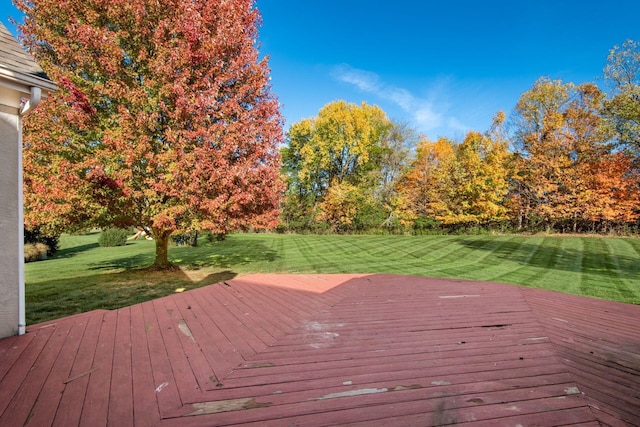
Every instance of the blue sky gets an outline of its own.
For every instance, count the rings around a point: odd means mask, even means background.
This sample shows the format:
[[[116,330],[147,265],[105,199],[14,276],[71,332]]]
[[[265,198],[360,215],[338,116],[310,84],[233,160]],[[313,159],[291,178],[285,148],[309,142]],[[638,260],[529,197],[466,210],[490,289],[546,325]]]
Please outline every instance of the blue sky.
[[[622,0],[611,2],[546,0],[534,1],[417,1],[325,0],[317,1],[282,0],[257,0],[256,5],[264,17],[260,30],[261,53],[270,57],[273,90],[279,97],[288,126],[304,118],[316,116],[320,108],[328,102],[340,99],[356,103],[365,102],[378,105],[394,120],[406,123],[433,140],[441,135],[460,140],[468,130],[486,131],[498,109],[510,113],[521,94],[530,88],[538,77],[545,76],[573,83],[596,82],[603,88],[602,73],[609,50],[627,39],[640,40],[640,0]],[[12,30],[7,17],[19,17],[17,10],[6,0],[1,0],[0,20]]]

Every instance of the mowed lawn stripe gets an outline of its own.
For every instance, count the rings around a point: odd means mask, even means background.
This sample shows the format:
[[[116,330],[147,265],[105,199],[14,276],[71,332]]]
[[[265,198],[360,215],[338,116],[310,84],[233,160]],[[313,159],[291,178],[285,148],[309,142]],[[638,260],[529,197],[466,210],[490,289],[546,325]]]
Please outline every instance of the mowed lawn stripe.
[[[515,235],[437,236],[291,235],[247,233],[230,235],[223,241],[210,243],[201,238],[199,247],[170,247],[169,259],[182,268],[178,271],[155,273],[138,269],[151,265],[155,246],[153,241],[130,241],[125,247],[103,248],[97,246],[98,234],[79,236],[62,236],[60,252],[50,259],[25,265],[28,322],[33,323],[93,309],[114,309],[172,293],[179,289],[193,289],[243,274],[258,273],[383,273],[495,281],[632,303],[640,304],[640,239],[587,236],[529,236]]]
[[[607,288],[610,280],[617,300],[640,303],[640,280],[635,278],[626,279],[637,272],[638,261],[635,243],[636,239],[571,236],[530,237],[526,236],[324,236],[236,235],[241,239],[293,239],[297,244],[288,247],[294,252],[279,253],[278,257],[290,259],[291,263],[280,263],[286,272],[345,273],[394,273],[440,277],[456,277],[477,280],[492,280],[603,298],[608,298],[599,287]],[[278,273],[267,265],[256,265],[254,271]],[[608,251],[614,251],[617,261],[602,265],[603,260],[610,256]],[[296,255],[297,250],[304,251],[307,264]],[[627,248],[621,258],[618,254],[619,248]],[[619,277],[625,277],[624,283],[615,280]],[[602,242],[611,242],[611,249]]]

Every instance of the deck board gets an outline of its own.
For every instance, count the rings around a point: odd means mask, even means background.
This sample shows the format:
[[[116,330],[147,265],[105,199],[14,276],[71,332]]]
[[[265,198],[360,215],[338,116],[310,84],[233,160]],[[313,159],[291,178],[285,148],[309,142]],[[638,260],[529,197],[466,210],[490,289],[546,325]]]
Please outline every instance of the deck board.
[[[39,400],[46,400],[39,397],[43,389],[55,362],[61,351],[67,338],[72,331],[74,324],[73,322],[65,322],[55,328],[52,334],[47,341],[46,345],[33,363],[16,393],[11,400],[10,407],[5,412],[0,420],[0,425],[16,426],[26,424]],[[53,395],[52,398],[56,402],[60,397]]]
[[[173,307],[173,320],[177,327],[180,333],[176,333],[181,342],[184,354],[187,359],[195,381],[193,393],[198,393],[216,383],[215,378],[215,373],[200,344],[195,338],[201,330],[192,331],[192,326],[200,326],[188,299],[181,297],[175,299]],[[173,300],[168,298],[166,302],[168,306]]]
[[[15,336],[0,340],[0,359],[4,362],[0,367],[0,381],[11,371],[16,361],[21,358],[22,355],[26,348],[28,348],[31,341],[35,336],[35,334],[34,334],[20,336],[22,337]],[[2,411],[0,411],[1,416]]]
[[[556,425],[609,426],[640,425],[640,337],[637,332],[640,307],[495,283],[388,275],[250,275],[114,311],[98,311],[29,327],[27,335],[0,340],[0,425],[112,425],[116,426],[333,425],[441,425],[454,422],[471,426]]]
[[[72,324],[61,348],[51,366],[51,370],[47,376],[39,394],[48,398],[38,398],[33,407],[27,420],[26,424],[35,426],[44,425],[56,416],[61,398],[66,387],[66,382],[71,379],[71,374],[74,362],[77,358],[82,340],[87,327],[87,323],[91,321],[91,317],[85,317],[83,322],[77,322]]]
[[[55,426],[65,426],[72,425],[77,423],[82,411],[82,405],[77,402],[83,402],[87,393],[87,388],[89,381],[89,375],[92,371],[93,363],[102,325],[103,315],[94,315],[87,318],[87,325],[71,371],[67,379],[63,382],[64,386],[64,392],[61,396],[60,402],[57,410],[55,414],[54,423]]]
[[[226,344],[230,345],[227,340],[218,327],[208,316],[206,309],[202,304],[202,299],[194,298],[193,293],[184,293],[184,303],[186,304],[184,317],[188,324],[190,330],[194,336],[198,336],[198,347],[205,361],[211,372],[207,377],[201,380],[201,386],[203,390],[212,387],[218,382],[217,378],[221,378],[229,372],[237,363],[229,360],[225,353]]]
[[[189,346],[189,336],[186,334],[191,334],[180,314],[174,299],[164,299],[154,300],[154,306],[158,328],[162,336],[162,345],[166,353],[166,360],[169,365],[171,372],[171,378],[169,386],[172,386],[171,382],[173,381],[180,399],[176,402],[176,406],[182,406],[185,398],[194,394],[199,393],[199,386],[197,378],[193,371],[189,362],[190,358],[185,356],[191,353],[190,349],[183,346]],[[164,395],[164,389],[159,394]]]
[[[640,425],[640,335],[638,331],[638,319],[640,319],[640,306],[628,304],[618,304],[596,299],[523,288],[523,294],[536,314],[541,325],[547,330],[558,355],[563,358],[564,363],[570,373],[581,383],[587,402],[596,409],[595,414],[608,414],[600,421],[608,425]]]
[[[109,397],[112,380],[112,372],[114,352],[116,337],[117,314],[116,310],[106,313],[103,317],[94,358],[93,359],[93,367],[95,370],[88,374],[89,379],[84,400],[83,408],[80,420],[79,425],[84,426],[95,426],[104,422],[108,414],[110,401]]]
[[[131,307],[131,332],[132,378],[134,418],[133,417],[134,425],[139,426],[158,425],[160,421],[160,410],[155,391],[157,386],[154,377],[151,362],[147,331],[152,325],[147,326],[144,316],[143,305],[139,304]],[[109,425],[114,426],[119,426],[119,419],[109,419]]]
[[[128,427],[133,426],[134,414],[134,406],[132,362],[131,309],[129,308],[117,309],[117,317],[116,334],[114,346],[113,366],[111,376],[111,381],[108,420],[122,420],[118,423],[118,427]]]
[[[18,340],[13,337],[9,338],[16,347],[24,347],[20,354],[19,362],[14,360],[13,354],[10,354],[10,360],[13,361],[11,370],[8,370],[6,375],[2,378],[0,390],[0,425],[11,415],[10,412],[14,411],[13,405],[16,401],[14,398],[19,392],[24,383],[27,382],[27,377],[30,371],[36,362],[55,331],[55,327],[37,327],[32,329],[31,335],[25,337],[25,340]],[[1,365],[8,362],[3,359]],[[11,406],[8,414],[6,410]]]
[[[147,302],[142,304],[145,328],[147,337],[147,342],[153,375],[153,385],[161,415],[172,411],[182,406],[182,401],[179,394],[176,380],[168,354],[169,350],[163,337],[161,326],[158,321],[158,316],[166,315],[166,313],[159,313],[155,310],[160,308],[161,299]]]

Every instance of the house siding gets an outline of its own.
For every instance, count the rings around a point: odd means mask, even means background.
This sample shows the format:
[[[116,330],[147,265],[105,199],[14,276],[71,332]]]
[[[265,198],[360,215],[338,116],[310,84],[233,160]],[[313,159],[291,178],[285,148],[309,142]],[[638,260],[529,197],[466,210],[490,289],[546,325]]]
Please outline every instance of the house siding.
[[[21,163],[19,158],[20,152],[18,141],[20,141],[20,119],[18,115],[18,109],[14,106],[0,104],[0,193],[1,197],[0,208],[0,338],[18,334],[19,320],[19,289],[20,273],[22,266],[22,255],[18,249],[22,247],[20,239],[20,227],[21,223],[20,212],[20,187],[18,167]]]

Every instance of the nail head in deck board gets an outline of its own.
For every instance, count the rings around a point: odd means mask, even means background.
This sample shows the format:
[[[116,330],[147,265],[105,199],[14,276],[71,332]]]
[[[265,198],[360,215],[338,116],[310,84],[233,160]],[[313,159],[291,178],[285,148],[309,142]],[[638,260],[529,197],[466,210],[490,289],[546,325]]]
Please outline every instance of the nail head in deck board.
[[[640,398],[636,392],[640,377],[638,322],[640,307],[501,284],[387,275],[253,275],[230,280],[227,286],[209,286],[126,308],[122,316],[103,310],[104,322],[93,323],[95,312],[30,327],[28,335],[0,342],[0,365],[5,373],[0,379],[0,423],[13,420],[14,414],[26,414],[39,422],[56,415],[53,408],[33,404],[58,388],[33,374],[57,366],[69,366],[71,353],[81,360],[95,352],[94,364],[74,360],[72,369],[53,375],[64,386],[59,413],[73,394],[85,389],[87,404],[82,421],[77,410],[55,420],[72,425],[87,423],[129,425],[281,425],[287,422],[312,425],[379,424],[408,425],[477,418],[476,425],[494,425],[498,421],[524,425],[532,422],[595,425],[598,416],[604,424],[640,424]],[[73,330],[82,322],[88,322],[84,338],[69,337],[79,349],[65,348],[60,334]]]

